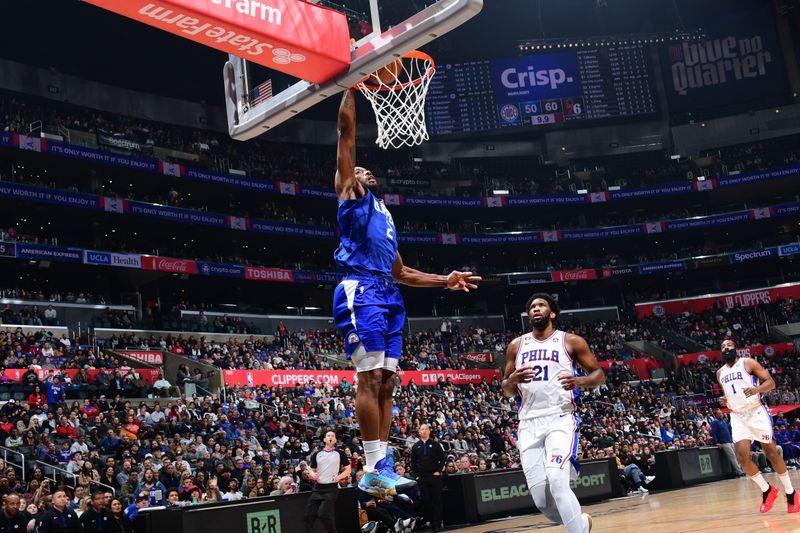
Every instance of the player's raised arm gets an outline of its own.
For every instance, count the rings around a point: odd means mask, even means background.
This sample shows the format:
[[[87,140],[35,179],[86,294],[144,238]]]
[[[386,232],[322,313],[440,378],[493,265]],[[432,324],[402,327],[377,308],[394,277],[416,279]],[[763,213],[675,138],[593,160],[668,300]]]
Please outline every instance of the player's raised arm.
[[[479,276],[475,276],[472,272],[466,272],[454,271],[447,275],[442,275],[426,273],[413,269],[404,265],[398,251],[392,267],[392,277],[396,283],[416,287],[437,287],[446,288],[455,291],[459,291],[468,292],[472,289],[478,289],[477,282],[483,279]]]
[[[501,384],[503,392],[506,397],[514,397],[517,393],[517,385],[520,383],[526,383],[530,382],[533,376],[533,368],[516,368],[516,358],[521,338],[518,337],[509,343],[506,353],[506,363],[504,371],[504,378]]]
[[[566,342],[572,357],[588,374],[587,376],[575,376],[564,374],[560,375],[559,379],[566,390],[572,390],[576,388],[591,387],[596,387],[602,385],[606,380],[606,376],[585,340],[580,336],[572,334],[567,334]]]
[[[755,375],[758,379],[760,383],[757,387],[748,387],[743,390],[744,394],[748,397],[759,394],[765,393],[775,389],[776,385],[774,379],[769,373],[759,362],[752,358],[748,358],[744,362],[745,369],[752,375]]]
[[[347,88],[344,93],[339,110],[337,127],[338,132],[337,169],[335,177],[335,190],[339,200],[349,200],[362,197],[364,193],[363,189],[356,179],[355,174],[355,152],[356,144],[355,140],[356,114],[355,96],[353,88]]]

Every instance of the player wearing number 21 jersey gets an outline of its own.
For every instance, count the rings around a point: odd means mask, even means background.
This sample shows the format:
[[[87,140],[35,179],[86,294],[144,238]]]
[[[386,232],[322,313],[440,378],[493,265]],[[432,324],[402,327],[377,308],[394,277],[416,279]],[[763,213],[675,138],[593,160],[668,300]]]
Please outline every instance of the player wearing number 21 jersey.
[[[761,402],[761,395],[775,388],[774,378],[755,359],[739,357],[734,340],[726,339],[721,346],[721,358],[725,364],[717,371],[717,378],[723,390],[724,395],[720,400],[720,404],[731,409],[731,421],[732,437],[737,458],[742,468],[762,492],[762,501],[759,511],[764,514],[770,510],[779,493],[778,489],[767,482],[751,459],[750,450],[752,441],[759,441],[767,457],[785,489],[789,514],[800,512],[795,491],[789,478],[784,460],[778,453],[774,440],[772,419],[768,408]]]
[[[502,386],[505,396],[519,396],[519,429],[518,442],[523,470],[535,504],[548,519],[565,526],[567,533],[586,533],[591,530],[592,520],[588,514],[582,514],[580,505],[570,487],[570,472],[579,466],[577,462],[579,420],[575,413],[575,399],[579,388],[599,386],[605,382],[605,376],[585,340],[579,336],[557,330],[553,324],[559,313],[558,302],[548,294],[535,294],[529,300],[526,307],[532,331],[512,340],[507,349],[505,372]],[[576,364],[581,366],[589,375],[576,376]]]

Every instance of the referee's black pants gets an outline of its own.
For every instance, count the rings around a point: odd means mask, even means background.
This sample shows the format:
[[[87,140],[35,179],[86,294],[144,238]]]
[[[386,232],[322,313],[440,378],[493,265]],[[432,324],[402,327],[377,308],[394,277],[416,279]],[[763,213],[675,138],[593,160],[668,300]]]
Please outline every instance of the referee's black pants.
[[[307,505],[304,517],[305,533],[313,533],[315,521],[319,520],[327,533],[336,533],[334,510],[336,501],[338,496],[338,485],[334,483],[329,484],[317,484],[313,490]]]
[[[436,476],[431,474],[423,475],[418,478],[418,485],[420,490],[423,509],[423,514],[424,520],[429,522],[433,525],[439,525],[442,520],[443,509],[442,498],[442,475]]]

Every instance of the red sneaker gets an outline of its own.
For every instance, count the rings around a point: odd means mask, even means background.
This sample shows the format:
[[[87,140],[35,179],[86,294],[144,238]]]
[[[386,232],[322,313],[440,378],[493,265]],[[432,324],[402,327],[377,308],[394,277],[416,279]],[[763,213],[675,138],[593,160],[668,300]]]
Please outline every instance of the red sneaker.
[[[797,494],[796,490],[789,494],[787,496],[788,513],[795,513],[800,512],[800,506],[797,501]]]
[[[761,513],[765,513],[771,510],[776,499],[779,493],[778,489],[774,486],[770,486],[770,489],[766,492],[764,492],[762,497],[763,501],[759,509]]]

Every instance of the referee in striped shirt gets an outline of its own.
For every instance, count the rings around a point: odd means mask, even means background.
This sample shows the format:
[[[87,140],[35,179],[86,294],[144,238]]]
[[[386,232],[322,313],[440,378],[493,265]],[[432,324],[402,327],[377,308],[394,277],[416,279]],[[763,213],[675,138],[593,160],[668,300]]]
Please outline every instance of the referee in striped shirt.
[[[336,533],[334,509],[339,490],[338,485],[340,480],[349,478],[351,474],[351,467],[348,459],[344,452],[335,448],[337,437],[333,431],[328,431],[324,438],[325,447],[312,455],[310,463],[310,478],[316,482],[307,506],[304,518],[305,533],[313,533],[314,525],[317,520],[322,523],[327,533]]]

